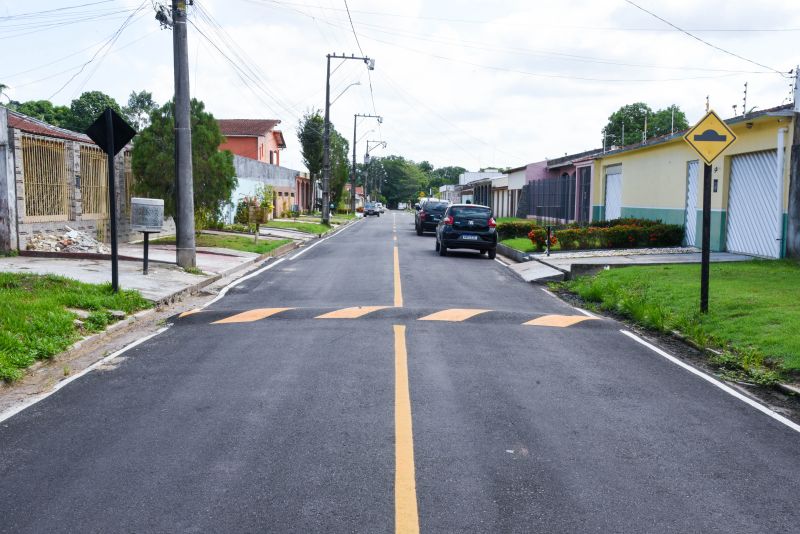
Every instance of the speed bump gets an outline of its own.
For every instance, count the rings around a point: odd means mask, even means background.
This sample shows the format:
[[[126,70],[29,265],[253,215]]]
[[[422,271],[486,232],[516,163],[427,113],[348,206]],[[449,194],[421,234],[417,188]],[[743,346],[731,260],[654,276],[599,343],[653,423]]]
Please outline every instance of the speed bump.
[[[471,318],[477,315],[492,311],[487,309],[447,309],[426,316],[418,319],[422,321],[439,321],[460,322]]]
[[[212,324],[223,324],[234,323],[253,322],[268,317],[272,316],[285,311],[291,310],[294,308],[259,308],[240,313],[211,323]]]
[[[563,327],[568,327],[581,322],[589,320],[595,320],[596,318],[579,315],[545,315],[523,323],[523,325],[536,326]]]

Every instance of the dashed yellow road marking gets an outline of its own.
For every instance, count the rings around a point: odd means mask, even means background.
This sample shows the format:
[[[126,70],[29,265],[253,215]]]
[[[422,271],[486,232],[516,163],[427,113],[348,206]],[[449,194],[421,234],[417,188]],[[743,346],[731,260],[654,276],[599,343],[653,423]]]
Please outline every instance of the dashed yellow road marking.
[[[336,310],[314,317],[317,319],[356,319],[378,310],[387,308],[390,306],[363,306],[361,307],[353,307]]]
[[[396,459],[395,482],[395,533],[400,534],[419,534],[419,527],[418,508],[415,481],[415,473],[412,419],[408,372],[406,341],[406,327],[401,325],[394,325],[395,351],[395,455]]]
[[[244,312],[216,321],[210,324],[221,324],[236,323],[251,322],[275,315],[279,313],[293,309],[294,308],[262,308],[258,309],[255,309]]]
[[[588,320],[595,320],[595,318],[578,315],[574,316],[566,315],[545,315],[524,323],[522,325],[559,327],[567,327]]]
[[[178,318],[182,318],[199,313],[204,310],[197,308],[181,313]]]
[[[402,293],[400,272],[399,255],[398,247],[395,244],[394,249],[394,306],[399,308],[403,306],[403,298]]]
[[[480,314],[488,312],[493,310],[481,309],[447,309],[426,316],[419,319],[419,320],[430,321],[440,321],[461,322]]]

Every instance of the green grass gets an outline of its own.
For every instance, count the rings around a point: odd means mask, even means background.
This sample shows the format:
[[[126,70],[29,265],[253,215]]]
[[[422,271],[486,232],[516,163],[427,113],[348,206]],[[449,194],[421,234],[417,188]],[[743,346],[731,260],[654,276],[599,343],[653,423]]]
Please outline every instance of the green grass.
[[[304,222],[271,221],[263,226],[275,228],[293,229],[299,231],[317,235],[327,233],[332,227],[318,223]]]
[[[509,247],[525,253],[532,252],[536,252],[536,247],[532,243],[530,239],[526,237],[520,238],[513,238],[500,241],[500,243]]]
[[[505,222],[527,222],[531,223],[536,222],[531,219],[522,218],[510,217],[499,217],[501,218],[496,218],[496,222],[498,223]]]
[[[113,319],[108,310],[120,310],[130,313],[150,307],[151,303],[140,296],[138,292],[122,290],[117,294],[113,293],[110,284],[95,285],[82,283],[69,279],[53,275],[46,276],[0,272],[0,379],[10,381],[21,377],[24,369],[37,360],[51,358],[66,349],[85,333],[103,330]],[[66,308],[87,310],[91,314],[84,320],[83,331],[77,328],[72,321],[78,317]]]
[[[699,314],[700,265],[679,265],[621,268],[602,272],[594,277],[584,277],[561,285],[602,309],[612,310],[630,318],[646,327],[661,331],[677,330],[700,346],[722,348],[726,353],[714,360],[723,372],[735,377],[744,373],[743,378],[767,384],[777,378],[773,371],[796,375],[800,370],[800,301],[797,297],[800,278],[800,265],[793,260],[711,264],[709,314]]]
[[[275,240],[259,238],[257,245],[253,237],[249,237],[237,235],[230,235],[208,234],[202,233],[195,236],[195,244],[199,247],[213,247],[224,248],[260,254],[264,254],[292,241],[287,239]],[[159,239],[152,241],[153,243],[164,244],[175,244],[177,239],[173,236]]]

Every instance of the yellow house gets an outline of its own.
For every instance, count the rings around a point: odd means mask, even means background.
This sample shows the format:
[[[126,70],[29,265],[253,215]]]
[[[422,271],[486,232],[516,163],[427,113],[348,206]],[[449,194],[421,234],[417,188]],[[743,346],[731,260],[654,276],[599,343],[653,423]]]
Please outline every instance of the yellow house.
[[[792,106],[788,105],[752,113],[725,121],[737,137],[737,141],[716,158],[712,167],[711,228],[711,250],[736,252],[771,258],[785,257],[790,166],[790,148],[792,144],[793,118]],[[610,150],[595,157],[592,185],[592,220],[609,220],[621,217],[660,219],[665,223],[685,225],[685,245],[701,247],[703,188],[703,162],[683,139],[684,131],[672,135],[651,139],[641,144]]]

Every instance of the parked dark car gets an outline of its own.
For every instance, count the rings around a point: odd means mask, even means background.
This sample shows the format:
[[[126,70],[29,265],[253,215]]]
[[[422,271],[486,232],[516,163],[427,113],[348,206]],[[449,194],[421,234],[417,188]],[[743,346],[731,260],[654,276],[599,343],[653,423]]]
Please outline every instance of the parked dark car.
[[[435,231],[438,223],[442,218],[446,209],[450,205],[449,202],[437,199],[426,199],[420,203],[420,207],[415,214],[415,228],[417,235],[421,235],[426,231]]]
[[[376,216],[380,217],[380,211],[376,204],[372,202],[368,202],[364,208],[364,216],[376,215]]]
[[[486,206],[471,204],[453,204],[448,207],[436,228],[436,241],[435,248],[441,256],[445,256],[448,249],[465,249],[478,250],[482,254],[488,254],[489,259],[494,259],[496,255],[497,238],[496,225],[491,208]]]

